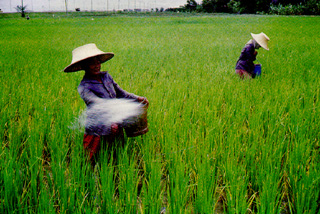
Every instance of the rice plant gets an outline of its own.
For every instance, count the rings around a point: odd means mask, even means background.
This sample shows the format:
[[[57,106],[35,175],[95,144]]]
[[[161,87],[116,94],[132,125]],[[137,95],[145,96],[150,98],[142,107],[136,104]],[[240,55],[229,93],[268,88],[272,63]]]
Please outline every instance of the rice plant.
[[[320,61],[319,17],[303,16],[197,15],[145,16],[109,15],[105,16],[37,15],[28,20],[3,15],[0,21],[1,32],[0,67],[0,138],[1,142],[0,163],[0,213],[159,213],[162,209],[167,213],[318,213],[320,192],[319,135]],[[71,62],[71,52],[75,47],[94,42],[101,50],[114,52],[116,57],[102,65],[102,70],[108,70],[118,84],[125,90],[148,98],[150,105],[148,111],[149,132],[141,137],[125,138],[125,147],[103,151],[98,165],[93,169],[88,162],[82,146],[83,128],[78,129],[70,128],[86,107],[76,90],[84,72],[62,73],[63,68]],[[234,73],[234,67],[243,46],[250,38],[250,32],[256,33],[265,32],[270,38],[270,51],[260,50],[257,57],[262,66],[262,76],[256,79],[242,81]]]

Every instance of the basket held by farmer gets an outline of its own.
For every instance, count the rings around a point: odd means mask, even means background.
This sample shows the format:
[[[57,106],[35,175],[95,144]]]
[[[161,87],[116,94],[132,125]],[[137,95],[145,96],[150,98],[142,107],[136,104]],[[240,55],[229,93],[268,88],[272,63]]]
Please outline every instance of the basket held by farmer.
[[[259,34],[255,34],[251,33],[252,39],[248,41],[244,48],[243,48],[240,56],[236,64],[235,72],[243,79],[246,78],[254,78],[256,77],[255,66],[254,62],[256,58],[258,52],[256,50],[260,48],[261,47],[267,50],[269,50],[268,45],[268,41],[270,40],[268,36],[262,32]]]
[[[122,98],[133,100],[148,106],[148,100],[144,97],[135,95],[124,90],[115,82],[110,74],[106,71],[100,71],[101,67],[101,64],[113,58],[114,54],[110,52],[104,52],[98,49],[95,44],[91,43],[78,47],[72,51],[72,62],[64,70],[64,72],[74,72],[84,70],[85,72],[84,76],[78,87],[78,91],[81,97],[84,101],[87,107],[87,110],[91,108],[94,109],[93,106],[98,106],[97,102],[103,100],[109,101],[113,99]],[[98,121],[97,114],[87,114],[87,121],[94,121],[90,124],[86,122],[83,142],[84,148],[88,151],[90,160],[93,166],[103,143],[107,143],[103,147],[109,147],[120,139],[123,143],[123,128],[121,123],[112,123],[108,125],[104,123],[95,123],[93,122]]]

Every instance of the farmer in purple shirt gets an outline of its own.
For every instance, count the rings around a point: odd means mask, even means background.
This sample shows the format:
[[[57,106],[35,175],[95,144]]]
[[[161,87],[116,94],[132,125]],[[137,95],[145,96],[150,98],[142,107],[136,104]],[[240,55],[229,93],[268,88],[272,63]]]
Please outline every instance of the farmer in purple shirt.
[[[266,34],[262,33],[258,34],[252,34],[251,32],[252,39],[245,46],[242,50],[241,54],[236,64],[235,72],[239,75],[241,79],[248,78],[255,78],[256,74],[255,75],[254,71],[255,66],[253,62],[256,60],[257,51],[255,50],[261,47],[262,47],[267,50],[269,50],[267,43],[269,39]]]
[[[97,48],[95,44],[87,44],[73,50],[72,55],[73,55],[71,64],[64,69],[65,72],[73,72],[81,70],[85,70],[85,74],[78,88],[79,94],[86,104],[88,109],[98,98],[106,99],[123,98],[132,99],[145,104],[148,105],[148,101],[145,97],[141,97],[125,91],[116,83],[108,72],[100,72],[101,64],[111,59],[115,54],[103,52]],[[101,148],[101,142],[105,142],[111,145],[118,137],[123,138],[123,129],[120,124],[113,124],[109,127],[98,124],[94,126],[87,126],[86,124],[83,143],[85,148],[89,153],[89,158],[92,164],[94,165],[95,159]]]

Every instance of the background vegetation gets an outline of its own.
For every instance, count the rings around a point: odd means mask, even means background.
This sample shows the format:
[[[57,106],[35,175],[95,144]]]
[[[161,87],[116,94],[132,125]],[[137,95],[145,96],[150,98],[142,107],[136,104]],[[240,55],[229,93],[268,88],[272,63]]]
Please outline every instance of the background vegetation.
[[[319,102],[320,94],[319,29],[320,17],[240,16],[183,15],[169,16],[95,16],[85,14],[81,17],[61,14],[30,14],[31,20],[17,18],[4,13],[0,21],[1,34],[0,65],[0,213],[158,213],[165,208],[168,213],[319,213],[320,203],[320,185]],[[116,160],[107,150],[103,153],[99,165],[93,170],[88,166],[82,147],[83,129],[78,129],[75,121],[86,107],[76,90],[84,72],[66,74],[61,71],[71,62],[71,52],[74,48],[93,41],[101,50],[114,52],[116,57],[101,66],[103,70],[108,70],[121,87],[130,92],[147,97],[150,102],[148,117],[150,131],[144,137],[126,138],[125,149],[115,148]],[[258,58],[262,66],[262,76],[254,80],[241,81],[234,73],[234,66],[244,45],[250,38],[250,32],[259,33],[263,30],[270,38],[270,51],[259,50]]]
[[[188,0],[184,7],[178,8],[171,8],[167,10],[172,11],[204,12],[211,13],[247,13],[254,14],[256,13],[286,15],[320,15],[320,2],[317,0],[204,0],[200,2],[195,0]]]

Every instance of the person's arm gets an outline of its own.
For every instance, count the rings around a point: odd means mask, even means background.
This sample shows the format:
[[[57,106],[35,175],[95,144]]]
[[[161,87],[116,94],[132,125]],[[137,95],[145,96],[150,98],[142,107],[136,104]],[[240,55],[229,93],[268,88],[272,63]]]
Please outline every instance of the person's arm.
[[[114,88],[115,89],[117,98],[125,98],[137,100],[139,102],[141,102],[145,104],[148,104],[148,100],[144,97],[138,96],[132,93],[130,93],[124,90],[112,79],[112,81]]]
[[[81,98],[83,99],[87,106],[88,106],[95,102],[95,100],[99,99],[100,98],[89,89],[83,85],[79,85],[78,89],[78,93],[79,93]]]
[[[132,93],[130,93],[124,90],[114,81],[113,80],[113,85],[115,89],[117,96],[117,97],[121,98],[125,98],[137,100],[139,102],[144,104],[149,105],[149,103],[146,97],[144,97],[138,96]]]
[[[133,99],[141,103],[148,105],[149,103],[147,99],[147,98],[135,95],[136,94],[130,93],[122,89],[113,79],[111,75],[107,73],[108,76],[107,77],[112,84],[114,90],[116,94],[116,98],[122,98]]]
[[[119,98],[124,98],[133,99],[137,100],[139,96],[136,95],[132,93],[130,93],[124,90],[112,79],[112,83],[116,93],[116,97]]]
[[[253,62],[254,60],[255,62],[257,53],[255,50],[253,45],[250,45],[246,47],[246,49],[245,54],[247,59]]]
[[[146,97],[144,97],[138,96],[132,93],[130,93],[122,89],[117,83],[113,81],[113,85],[115,89],[117,96],[117,97],[121,98],[125,98],[137,100],[138,102],[148,105],[149,103]]]

